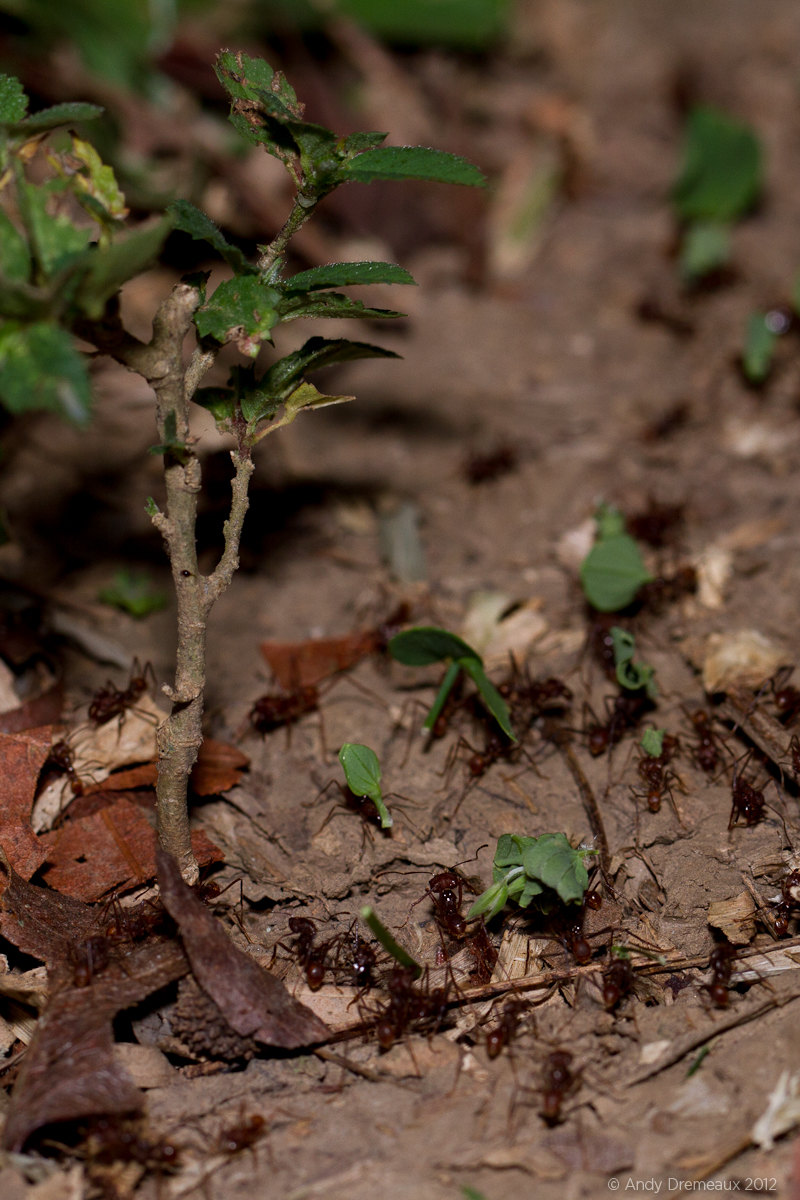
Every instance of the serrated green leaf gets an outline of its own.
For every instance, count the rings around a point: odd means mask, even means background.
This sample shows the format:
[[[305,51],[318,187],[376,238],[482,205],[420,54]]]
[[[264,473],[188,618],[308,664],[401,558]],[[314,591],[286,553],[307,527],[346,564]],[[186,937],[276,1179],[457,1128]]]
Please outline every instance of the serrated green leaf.
[[[679,217],[685,221],[708,220],[727,222],[736,220],[752,208],[762,189],[762,158],[759,140],[750,127],[711,107],[698,106],[688,116],[683,168],[671,195]]]
[[[776,339],[776,335],[767,325],[764,312],[757,312],[750,315],[748,321],[744,348],[742,354],[742,369],[748,382],[756,386],[764,383],[771,369]]]
[[[265,60],[252,58],[244,53],[234,54],[224,50],[218,56],[214,69],[221,84],[234,100],[263,101],[265,94],[274,102],[277,111],[279,106],[288,113],[298,117],[302,111],[295,92],[283,75],[273,70]]]
[[[682,238],[679,259],[679,267],[683,278],[690,282],[699,280],[727,264],[731,254],[730,225],[719,222],[704,221],[692,223],[685,231]]]
[[[344,163],[339,170],[339,182],[352,181],[366,183],[378,180],[422,179],[431,181],[472,186],[486,186],[487,179],[474,164],[457,155],[426,147],[397,147],[389,146],[365,151]]]
[[[382,829],[390,828],[393,824],[393,819],[384,802],[380,786],[381,770],[377,755],[367,745],[346,743],[340,749],[338,757],[344,771],[348,787],[355,796],[367,796],[376,807]]]
[[[643,751],[649,756],[658,758],[662,755],[665,730],[649,727],[644,732],[640,741],[640,745]]]
[[[25,240],[6,214],[0,209],[0,264],[2,264],[3,273],[8,279],[18,281],[28,281],[30,276],[31,264],[30,256],[27,244]]]
[[[327,339],[312,336],[300,349],[282,358],[272,365],[261,381],[264,390],[283,398],[291,392],[293,383],[305,374],[333,364],[369,357],[400,357],[392,351],[368,344],[344,339]]]
[[[526,876],[539,881],[554,891],[565,904],[582,900],[588,884],[588,873],[584,864],[582,851],[573,849],[564,833],[543,834],[524,850],[523,863]]]
[[[652,579],[651,574],[646,570],[636,541],[627,534],[619,534],[597,541],[580,567],[580,580],[587,599],[594,608],[602,612],[616,612],[631,604],[641,586]]]
[[[393,310],[372,308],[359,301],[340,293],[321,292],[304,295],[294,295],[284,296],[278,307],[281,321],[285,323],[300,318],[338,318],[389,319],[401,317],[405,314]]]
[[[48,108],[26,117],[15,126],[12,132],[23,134],[39,133],[60,127],[73,126],[80,123],[96,119],[102,115],[105,110],[101,106],[83,102],[66,102]]]
[[[255,357],[262,341],[268,340],[270,331],[279,321],[277,306],[280,300],[280,293],[264,283],[256,276],[237,276],[218,285],[212,296],[195,314],[195,324],[201,337],[209,336],[221,343],[236,339],[241,351]]]
[[[0,124],[12,124],[23,120],[27,111],[28,100],[20,80],[13,76],[2,74],[0,78]]]
[[[413,627],[396,635],[387,643],[390,655],[406,666],[425,666],[448,659],[470,658],[481,662],[480,656],[463,639],[439,627]]]
[[[303,271],[283,281],[282,286],[285,291],[290,293],[315,291],[323,288],[367,284],[415,284],[415,281],[408,271],[396,264],[373,261],[358,261],[354,262],[333,263]]]
[[[459,664],[462,668],[473,680],[477,687],[483,702],[505,735],[513,741],[518,741],[511,725],[509,708],[503,698],[485,674],[481,661],[471,656],[459,660]]]
[[[242,251],[229,243],[213,220],[190,202],[183,200],[175,200],[169,207],[168,212],[172,215],[175,228],[191,236],[194,240],[205,241],[239,274],[251,269]]]
[[[12,321],[0,326],[0,403],[9,411],[16,414],[39,409],[51,410],[76,423],[84,423],[90,415],[90,385],[84,356],[77,351],[71,337],[65,330],[45,322],[21,326]]]
[[[87,260],[87,269],[75,293],[75,302],[90,319],[99,319],[103,314],[107,301],[116,294],[124,283],[137,276],[156,260],[172,227],[171,219],[166,217],[156,223],[103,246],[93,246]]]

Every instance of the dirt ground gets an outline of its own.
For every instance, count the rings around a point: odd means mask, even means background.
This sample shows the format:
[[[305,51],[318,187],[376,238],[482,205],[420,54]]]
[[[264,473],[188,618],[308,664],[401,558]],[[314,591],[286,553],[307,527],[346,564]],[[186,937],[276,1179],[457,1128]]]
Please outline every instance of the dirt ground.
[[[167,1197],[414,1198],[600,1197],[612,1189],[675,1192],[708,1186],[792,1196],[793,1135],[765,1148],[752,1134],[784,1072],[799,1060],[797,937],[776,942],[763,915],[730,927],[739,953],[727,1006],[711,1003],[709,905],[753,893],[768,913],[800,841],[796,788],[790,774],[741,758],[750,744],[715,715],[723,750],[718,771],[699,769],[688,714],[706,702],[700,672],[711,635],[756,630],[775,646],[778,663],[795,664],[800,592],[798,501],[800,361],[794,332],[780,341],[766,387],[748,389],[736,364],[750,312],[787,302],[798,267],[795,183],[800,176],[799,27],[793,0],[765,4],[533,0],[519,5],[512,47],[484,61],[422,52],[390,61],[417,106],[383,95],[382,65],[363,67],[376,127],[466,153],[492,176],[489,199],[409,191],[401,204],[374,193],[362,219],[324,234],[335,259],[396,256],[420,283],[386,300],[409,314],[400,327],[365,331],[404,356],[341,370],[335,384],[358,402],[298,421],[260,460],[240,575],[214,612],[209,633],[208,733],[236,740],[255,698],[270,688],[259,642],[336,634],[373,626],[405,598],[416,622],[461,630],[479,592],[500,593],[530,621],[511,641],[535,678],[561,677],[572,692],[573,755],[600,808],[611,862],[604,906],[591,916],[593,960],[583,969],[538,920],[496,919],[489,929],[501,953],[492,988],[478,986],[457,954],[452,1009],[434,1032],[402,1036],[388,1052],[357,1027],[373,1001],[329,982],[312,995],[285,950],[274,959],[299,997],[344,1034],[327,1053],[259,1054],[238,1071],[213,1071],[172,1055],[145,1081],[148,1127],[185,1148],[176,1174],[149,1172],[137,1194]],[[462,712],[446,736],[426,747],[417,729],[438,677],[371,656],[324,688],[321,710],[286,730],[241,738],[252,765],[236,789],[196,806],[195,821],[224,852],[222,880],[243,879],[221,899],[235,939],[265,965],[291,938],[288,919],[306,915],[333,937],[368,903],[437,977],[442,951],[427,880],[457,863],[488,886],[497,837],[558,831],[596,846],[590,813],[567,760],[534,729],[524,752],[471,779],[465,760],[486,732]],[[76,705],[111,675],[122,684],[134,654],[169,678],[172,634],[169,610],[139,622],[96,605],[96,590],[120,564],[148,560],[165,577],[142,507],[158,487],[146,388],[98,364],[99,416],[87,439],[60,430],[56,465],[52,424],[33,420],[9,460],[2,498],[27,540],[2,551],[5,573],[44,591],[53,618],[112,647],[101,663],[65,642],[64,679]],[[652,813],[640,795],[635,734],[593,759],[582,733],[612,688],[586,647],[587,617],[576,571],[600,500],[637,514],[651,503],[683,506],[684,524],[669,548],[649,551],[655,571],[698,566],[702,588],[634,619],[639,655],[656,668],[659,696],[648,721],[681,738],[670,796]],[[685,103],[711,103],[754,125],[766,149],[767,181],[763,205],[734,231],[732,269],[719,286],[690,293],[680,287],[667,192],[676,175]],[[340,774],[334,750],[347,740],[379,751],[386,790],[399,794],[392,834],[377,832],[318,791]],[[49,1166],[38,1183],[29,1161],[9,1157],[0,1174],[4,1197],[86,1195],[84,1164]],[[611,941],[661,953],[667,966],[641,955],[633,993],[607,1009],[598,984]],[[212,563],[228,477],[212,431],[199,426],[211,486],[200,547]],[[407,579],[385,548],[400,511],[417,522],[425,578]],[[768,799],[763,821],[728,828],[735,761]],[[543,1120],[544,1074],[556,1050],[569,1051],[574,1078],[557,1121]],[[509,996],[526,1010],[509,1048],[490,1060],[485,1038]],[[264,1134],[239,1154],[219,1150],[219,1132],[255,1113],[265,1117]],[[138,1016],[121,1036],[158,1046],[170,1009]],[[467,478],[468,460],[503,449],[507,468],[477,484]],[[135,321],[170,283],[162,272],[128,296]],[[557,170],[563,181],[522,236],[517,229]],[[745,721],[773,699],[762,690]],[[493,677],[508,674],[501,651]]]

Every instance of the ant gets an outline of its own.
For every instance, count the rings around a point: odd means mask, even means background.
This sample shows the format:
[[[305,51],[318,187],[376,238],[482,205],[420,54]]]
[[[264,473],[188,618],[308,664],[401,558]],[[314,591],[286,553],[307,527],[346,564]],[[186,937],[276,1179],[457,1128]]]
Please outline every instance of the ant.
[[[652,755],[642,749],[636,766],[644,785],[643,789],[632,789],[634,797],[640,798],[643,794],[650,812],[657,813],[666,794],[674,805],[671,788],[672,781],[679,782],[677,776],[669,766],[679,747],[678,738],[664,733],[660,755]]]
[[[736,949],[729,943],[725,942],[717,945],[712,952],[709,961],[709,967],[712,973],[712,979],[705,987],[713,1003],[718,1007],[723,1008],[728,1006],[729,1000],[729,987],[736,955]]]
[[[85,988],[91,984],[94,976],[106,968],[110,960],[109,948],[110,944],[109,937],[99,935],[90,937],[81,943],[70,945],[68,955],[73,972],[72,983],[77,988]]]
[[[116,896],[112,896],[103,909],[104,926],[103,933],[110,943],[141,941],[157,931],[165,922],[167,913],[158,899],[146,899],[135,905],[122,906]]]
[[[605,701],[605,722],[600,721],[588,705],[584,705],[584,713],[588,713],[593,719],[592,723],[585,725],[583,732],[587,740],[587,747],[592,757],[598,757],[621,741],[626,731],[635,729],[645,714],[653,705],[647,694],[631,693],[621,693],[614,697],[607,697]]]
[[[787,749],[790,755],[791,769],[796,783],[800,786],[800,738],[795,733],[791,738]]]
[[[70,781],[70,785],[74,796],[81,796],[84,791],[84,785],[77,772],[74,761],[74,752],[67,739],[61,739],[52,745],[46,761],[45,766],[50,765],[65,774]]]
[[[153,1140],[145,1135],[140,1119],[122,1119],[110,1115],[95,1117],[82,1134],[86,1148],[87,1172],[90,1176],[92,1165],[110,1167],[117,1163],[135,1163],[151,1171],[161,1173],[174,1170],[179,1164],[179,1148],[169,1140]]]
[[[800,714],[800,690],[793,686],[789,685],[788,681],[794,669],[791,665],[780,669],[768,682],[772,694],[774,706],[777,711],[779,721],[786,725],[792,724]]]
[[[487,1056],[491,1059],[497,1058],[505,1047],[509,1047],[519,1028],[522,1017],[528,1006],[523,1000],[511,999],[504,1004],[500,1012],[497,1022],[487,1031],[485,1039]]]
[[[95,693],[88,710],[88,719],[98,727],[108,723],[115,717],[122,719],[128,709],[133,707],[146,691],[148,686],[148,675],[155,684],[155,678],[152,666],[148,661],[143,668],[135,658],[127,687],[121,690],[109,681]]]
[[[255,1113],[245,1115],[242,1111],[237,1122],[220,1130],[215,1140],[213,1149],[215,1153],[233,1156],[247,1149],[251,1149],[264,1133],[265,1119],[261,1114]]]
[[[692,727],[696,742],[692,748],[694,760],[699,769],[708,774],[714,774],[719,768],[722,744],[720,736],[713,728],[713,715],[701,708],[685,713]]]
[[[685,595],[692,595],[697,591],[698,583],[697,570],[692,566],[687,564],[680,567],[671,575],[657,577],[643,584],[636,593],[636,604],[657,614],[667,605],[674,603]]]
[[[320,691],[316,685],[306,685],[292,690],[265,694],[255,701],[249,713],[249,721],[254,730],[261,734],[265,734],[285,725],[290,734],[291,725],[307,714],[319,711]]]
[[[588,651],[610,681],[616,681],[616,658],[613,638],[610,631],[619,619],[613,614],[598,613],[590,610],[591,620],[587,632],[584,653]]]
[[[758,824],[763,818],[766,804],[763,791],[755,788],[744,779],[741,775],[737,776],[735,768],[732,783],[732,803],[728,826],[729,830],[740,823],[740,819],[749,827]]]
[[[413,1028],[428,1033],[436,1032],[442,1025],[446,1017],[450,991],[447,985],[431,988],[427,979],[427,971],[423,979],[423,986],[416,988],[417,968],[398,966],[390,970],[386,978],[386,986],[389,993],[388,1000],[371,1014],[376,1038],[382,1050],[389,1050],[406,1030]]]
[[[491,450],[483,454],[474,454],[467,459],[463,467],[463,474],[469,484],[476,486],[487,481],[492,481],[503,475],[513,471],[517,464],[517,451],[509,444],[501,443]]]
[[[674,544],[683,528],[685,507],[683,504],[672,505],[659,503],[651,496],[645,509],[625,518],[626,531],[634,538],[645,543],[655,549],[663,549]]]
[[[602,997],[605,1008],[610,1012],[632,991],[634,982],[634,972],[630,959],[616,956],[602,974]]]
[[[321,945],[315,944],[317,933],[316,923],[308,917],[290,917],[288,923],[289,929],[295,936],[293,943],[288,947],[281,942],[277,942],[273,951],[273,961],[278,946],[288,950],[303,969],[308,987],[313,991],[319,990],[324,981],[327,967],[326,961],[329,943]]]
[[[359,931],[359,919],[354,919],[346,931],[329,943],[328,950],[335,945],[334,966],[345,973],[347,982],[358,989],[357,994],[349,1003],[352,1004],[375,985],[374,972],[378,962],[378,955],[374,946],[364,940]]]
[[[548,1125],[555,1125],[561,1120],[563,1103],[569,1093],[577,1086],[578,1078],[571,1068],[573,1057],[570,1052],[562,1049],[556,1049],[549,1054],[545,1060],[543,1071],[542,1103],[541,1116]]]
[[[773,927],[776,937],[783,937],[787,935],[790,921],[793,912],[800,903],[800,870],[794,869],[786,874],[781,882],[781,899],[773,905]]]

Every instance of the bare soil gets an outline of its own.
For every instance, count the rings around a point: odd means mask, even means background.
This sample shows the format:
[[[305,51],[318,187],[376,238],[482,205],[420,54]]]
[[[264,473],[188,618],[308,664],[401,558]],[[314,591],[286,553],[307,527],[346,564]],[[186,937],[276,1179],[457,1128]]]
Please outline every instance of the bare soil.
[[[336,376],[336,391],[356,393],[358,402],[298,421],[260,461],[240,575],[214,612],[209,635],[208,732],[235,739],[255,698],[270,689],[258,642],[344,633],[374,625],[404,598],[418,620],[460,630],[475,592],[498,592],[542,618],[526,662],[534,677],[560,676],[572,691],[573,750],[601,811],[611,858],[606,904],[594,915],[593,963],[581,969],[538,920],[495,919],[490,931],[501,952],[493,996],[460,973],[451,1015],[433,1032],[402,1037],[388,1052],[358,1029],[316,1054],[260,1055],[236,1072],[200,1071],[173,1056],[167,1076],[146,1087],[149,1126],[186,1148],[181,1171],[143,1180],[141,1195],[328,1197],[451,1200],[469,1186],[487,1199],[593,1197],[661,1180],[663,1193],[705,1181],[792,1196],[793,1137],[761,1149],[751,1134],[782,1074],[800,1059],[796,938],[776,944],[763,918],[740,939],[739,973],[754,948],[786,953],[758,960],[757,974],[735,974],[727,1008],[710,1002],[708,906],[753,890],[767,908],[800,839],[796,791],[786,765],[759,824],[729,826],[732,768],[749,744],[720,721],[722,767],[709,775],[696,766],[688,714],[705,703],[700,668],[710,635],[757,629],[793,665],[800,609],[798,394],[800,366],[795,333],[781,340],[766,387],[748,389],[736,364],[750,312],[787,302],[797,269],[796,181],[800,177],[799,28],[792,0],[759,5],[553,1],[520,5],[511,49],[481,62],[422,53],[392,60],[399,75],[424,83],[414,138],[451,146],[485,165],[497,183],[490,201],[422,197],[364,215],[361,227],[327,232],[336,258],[370,257],[356,243],[380,234],[421,285],[387,300],[410,314],[401,327],[365,331],[404,356],[397,362],[362,363]],[[371,657],[323,689],[322,709],[286,730],[242,739],[252,767],[239,788],[197,807],[195,820],[224,851],[223,881],[240,876],[244,900],[235,922],[238,888],[226,893],[233,935],[265,964],[294,916],[311,916],[330,937],[370,902],[413,953],[437,970],[440,943],[426,881],[457,862],[488,885],[498,836],[563,831],[576,845],[596,832],[566,759],[534,732],[523,755],[470,780],[458,727],[427,748],[417,729],[438,677]],[[147,397],[131,379],[98,364],[99,418],[88,438],[59,433],[58,463],[50,424],[32,421],[5,478],[4,500],[19,522],[28,513],[25,549],[3,552],[24,579],[37,562],[50,604],[118,648],[120,683],[134,654],[170,677],[171,612],[138,623],[95,604],[96,589],[120,565],[148,557],[165,577],[142,510],[146,494],[158,494],[157,462],[141,454],[152,439]],[[655,571],[695,563],[706,586],[635,620],[638,654],[656,668],[659,697],[649,721],[681,738],[672,794],[654,814],[636,797],[636,735],[593,760],[581,731],[613,689],[585,647],[587,621],[571,534],[585,528],[600,500],[635,514],[652,502],[684,506],[678,543],[650,555]],[[734,230],[731,272],[718,286],[689,293],[680,286],[667,193],[676,172],[686,99],[724,108],[755,126],[767,152],[767,189],[760,209]],[[316,795],[340,774],[334,751],[343,741],[364,742],[380,752],[386,790],[401,794],[390,836]],[[643,958],[633,994],[606,1010],[597,983],[610,940],[663,954],[667,969]],[[426,577],[408,582],[387,564],[379,534],[400,504],[417,518]],[[328,983],[314,996],[280,949],[275,958],[296,993],[336,1026],[356,1026],[371,1001]],[[212,561],[228,477],[211,430],[198,426],[213,487],[200,538]],[[570,1051],[575,1078],[557,1122],[543,1120],[543,1073],[553,1050]],[[509,1049],[489,1060],[485,1039],[505,992],[532,1005]],[[525,238],[514,237],[513,216],[555,163],[567,179]],[[75,649],[64,652],[67,685],[78,700],[103,683],[110,670]],[[219,1131],[253,1114],[265,1117],[265,1135],[239,1154],[212,1153]],[[471,484],[464,464],[504,447],[511,469]],[[42,1196],[81,1195],[81,1165],[35,1189]],[[138,314],[170,284],[163,272],[132,291],[127,304]],[[9,1161],[0,1177],[5,1197],[26,1191],[21,1167]],[[53,527],[73,569],[62,575],[53,559]],[[477,747],[486,731],[463,718],[461,736]],[[154,1017],[134,1027],[142,1040],[159,1041]],[[747,776],[763,787],[771,774],[751,758]],[[380,70],[366,79],[381,120]],[[569,978],[553,989],[534,985],[552,971]]]

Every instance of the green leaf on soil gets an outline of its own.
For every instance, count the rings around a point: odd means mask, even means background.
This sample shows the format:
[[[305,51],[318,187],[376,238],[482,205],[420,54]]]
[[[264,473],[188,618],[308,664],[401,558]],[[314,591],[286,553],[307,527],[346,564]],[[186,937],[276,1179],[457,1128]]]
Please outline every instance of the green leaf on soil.
[[[776,339],[776,335],[768,326],[763,312],[756,312],[751,314],[748,320],[745,342],[742,354],[742,369],[747,381],[755,386],[763,384],[767,378],[771,368]]]
[[[580,566],[580,580],[587,599],[594,608],[602,612],[617,612],[631,604],[641,586],[652,579],[651,574],[646,570],[636,541],[627,534],[618,534],[598,540]]]
[[[367,797],[372,801],[378,812],[382,829],[390,828],[393,824],[393,819],[384,802],[380,786],[381,772],[380,762],[374,751],[362,744],[345,743],[340,749],[338,757],[343,769],[348,787],[354,795]]]
[[[763,180],[762,152],[758,137],[750,127],[711,107],[698,106],[688,116],[683,168],[671,194],[678,217],[684,221],[708,220],[722,222],[732,222],[752,209],[761,192]]]
[[[99,590],[98,595],[100,602],[125,612],[138,619],[167,607],[167,595],[154,584],[148,572],[129,568],[123,568],[116,572],[110,585]]]

